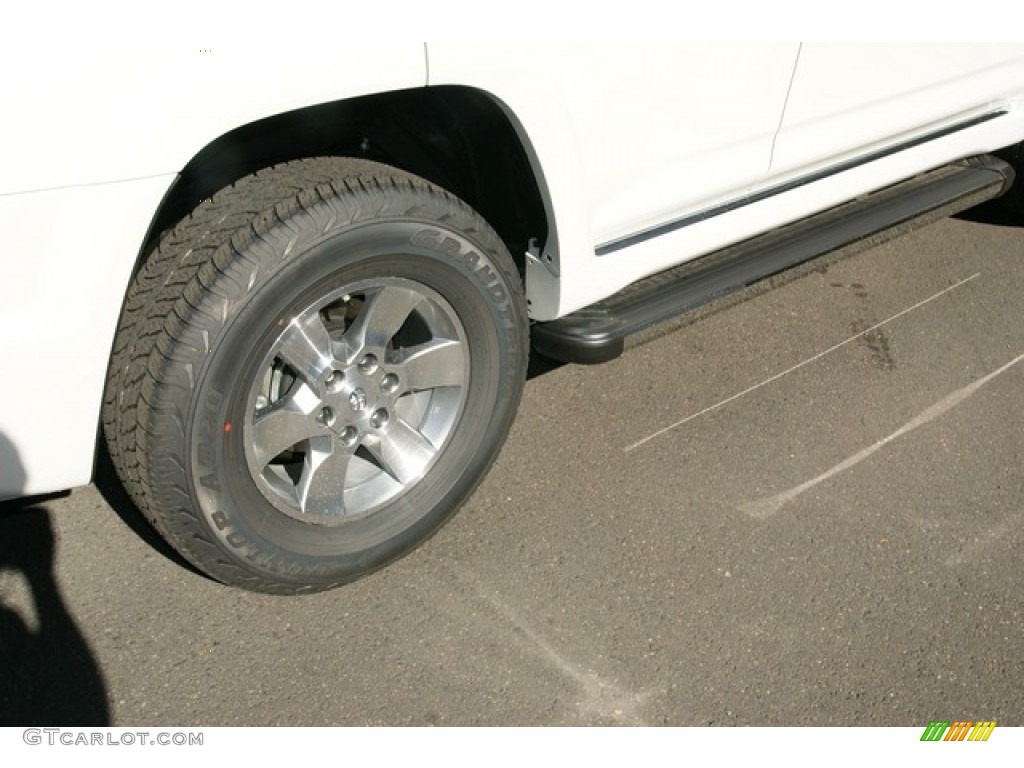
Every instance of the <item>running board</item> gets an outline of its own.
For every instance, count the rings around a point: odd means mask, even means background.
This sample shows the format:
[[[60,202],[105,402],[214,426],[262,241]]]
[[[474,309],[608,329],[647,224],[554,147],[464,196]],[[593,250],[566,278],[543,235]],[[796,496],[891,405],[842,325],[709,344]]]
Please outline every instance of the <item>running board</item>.
[[[984,155],[948,165],[634,283],[609,298],[554,321],[533,325],[532,346],[540,355],[561,361],[589,364],[609,361],[622,354],[625,338],[798,265],[871,237],[873,245],[909,230],[913,222],[924,223],[953,214],[1004,193],[1014,181],[1013,168],[998,158]]]

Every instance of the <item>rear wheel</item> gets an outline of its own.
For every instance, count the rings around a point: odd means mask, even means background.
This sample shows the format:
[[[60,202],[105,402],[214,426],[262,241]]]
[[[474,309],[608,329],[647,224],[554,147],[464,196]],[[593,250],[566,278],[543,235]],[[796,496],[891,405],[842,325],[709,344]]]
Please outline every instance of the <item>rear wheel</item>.
[[[337,158],[321,158],[278,166],[243,180],[204,203],[160,242],[131,289],[115,348],[103,422],[114,464],[135,501],[163,535],[195,565],[221,581],[257,590],[283,593],[323,589],[360,577],[409,551],[438,529],[471,493],[497,454],[511,423],[525,379],[527,326],[519,277],[507,250],[489,227],[463,203],[423,181],[386,166]]]

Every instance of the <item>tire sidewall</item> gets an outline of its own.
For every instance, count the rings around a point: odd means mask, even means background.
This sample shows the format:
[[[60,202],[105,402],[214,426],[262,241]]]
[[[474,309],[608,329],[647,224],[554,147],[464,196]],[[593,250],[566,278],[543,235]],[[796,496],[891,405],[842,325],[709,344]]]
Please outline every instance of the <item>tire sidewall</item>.
[[[259,259],[258,268],[272,267],[242,292],[236,290],[253,263],[242,257],[222,279],[242,295],[219,306],[223,320],[209,337],[213,340],[205,354],[187,418],[187,483],[208,540],[215,542],[229,562],[286,583],[330,585],[347,581],[391,562],[422,542],[446,521],[475,488],[503,442],[519,400],[525,369],[525,320],[519,296],[487,247],[452,226],[417,220],[377,220],[343,227],[312,241],[283,258],[262,248],[242,256]],[[453,307],[465,330],[470,362],[470,383],[458,424],[425,477],[382,509],[360,519],[329,526],[300,521],[275,509],[263,496],[248,472],[244,451],[245,406],[251,384],[267,350],[295,310],[331,290],[374,277],[400,277],[419,282],[439,294]],[[289,226],[311,227],[312,218]]]

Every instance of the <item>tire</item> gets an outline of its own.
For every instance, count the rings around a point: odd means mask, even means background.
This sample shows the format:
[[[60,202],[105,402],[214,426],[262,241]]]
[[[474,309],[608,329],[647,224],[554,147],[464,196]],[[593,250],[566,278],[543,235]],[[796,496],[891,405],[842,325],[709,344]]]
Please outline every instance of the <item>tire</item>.
[[[102,424],[113,463],[128,493],[160,533],[189,561],[216,580],[255,591],[286,594],[327,589],[359,578],[406,554],[440,528],[475,489],[505,442],[525,381],[528,331],[521,281],[507,249],[485,222],[464,203],[422,180],[381,164],[343,158],[318,158],[289,163],[258,172],[217,193],[162,237],[130,287],[113,351]]]

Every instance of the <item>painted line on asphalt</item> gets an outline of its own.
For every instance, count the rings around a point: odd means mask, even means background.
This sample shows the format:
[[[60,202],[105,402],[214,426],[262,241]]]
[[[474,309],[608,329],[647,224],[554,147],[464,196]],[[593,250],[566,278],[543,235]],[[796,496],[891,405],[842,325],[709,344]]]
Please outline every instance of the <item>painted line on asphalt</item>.
[[[966,284],[980,276],[980,271],[917,303],[799,363],[717,403],[663,428],[640,440],[625,447],[624,452],[630,452],[667,433],[687,423],[716,410],[820,359],[831,353],[916,310]]]
[[[990,546],[1001,543],[1005,546],[1014,546],[1016,538],[1024,526],[1024,512],[1018,511],[975,538],[974,540],[966,544],[958,551],[946,559],[945,563],[946,567],[956,567],[967,563],[981,555],[984,550]]]
[[[558,651],[529,623],[516,610],[499,598],[497,589],[485,588],[479,575],[460,569],[446,568],[450,573],[479,599],[483,600],[501,617],[519,631],[521,638],[529,641],[528,648],[533,655],[550,665],[562,675],[579,687],[579,700],[574,703],[583,722],[592,724],[610,721],[624,725],[647,726],[641,712],[650,694],[633,692],[571,660]],[[507,644],[518,635],[501,629],[500,642]]]
[[[1024,360],[1024,353],[991,373],[955,391],[930,406],[894,432],[836,465],[814,478],[783,492],[740,505],[739,509],[751,517],[758,519],[765,519],[780,511],[783,506],[808,490],[836,475],[849,469],[863,461],[891,442],[941,416],[971,396],[990,381]]]

